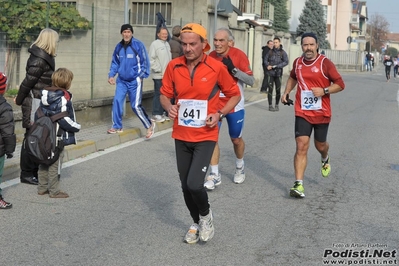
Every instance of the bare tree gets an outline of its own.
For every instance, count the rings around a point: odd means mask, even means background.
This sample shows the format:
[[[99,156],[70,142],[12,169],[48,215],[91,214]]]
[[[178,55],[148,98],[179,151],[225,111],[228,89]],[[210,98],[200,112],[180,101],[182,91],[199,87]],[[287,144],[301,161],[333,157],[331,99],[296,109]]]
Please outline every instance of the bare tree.
[[[367,27],[367,32],[371,37],[371,50],[376,50],[381,51],[381,47],[384,46],[387,40],[387,35],[389,32],[389,27],[390,25],[388,21],[381,15],[377,13],[373,15],[372,15],[369,21],[369,27]]]

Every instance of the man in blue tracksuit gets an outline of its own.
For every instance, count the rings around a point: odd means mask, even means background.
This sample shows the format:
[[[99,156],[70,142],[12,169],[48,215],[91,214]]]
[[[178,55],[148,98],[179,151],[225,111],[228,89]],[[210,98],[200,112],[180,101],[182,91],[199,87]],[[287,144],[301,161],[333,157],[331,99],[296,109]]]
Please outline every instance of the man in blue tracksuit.
[[[122,41],[117,44],[114,51],[108,77],[108,83],[112,85],[116,83],[116,87],[112,110],[112,115],[113,125],[107,132],[111,134],[123,132],[122,122],[123,106],[126,95],[129,96],[131,107],[133,111],[141,121],[147,130],[146,139],[153,137],[155,125],[150,119],[141,104],[142,98],[143,79],[148,77],[150,73],[150,61],[145,47],[143,43],[137,39],[133,37],[133,27],[127,23],[121,26]],[[114,77],[117,73],[118,75],[116,82]]]

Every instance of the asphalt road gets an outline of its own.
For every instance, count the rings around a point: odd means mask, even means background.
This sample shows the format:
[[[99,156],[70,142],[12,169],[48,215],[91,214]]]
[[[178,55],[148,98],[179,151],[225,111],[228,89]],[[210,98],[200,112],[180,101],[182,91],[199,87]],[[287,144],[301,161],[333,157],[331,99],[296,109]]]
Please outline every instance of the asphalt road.
[[[0,251],[1,265],[328,265],[332,259],[342,260],[343,265],[354,264],[376,265],[384,260],[396,264],[399,239],[398,171],[393,168],[399,163],[398,134],[399,130],[397,97],[399,80],[387,83],[382,71],[371,73],[342,74],[347,85],[345,91],[332,95],[333,117],[328,136],[332,169],[329,179],[320,175],[320,157],[314,147],[310,147],[304,185],[307,198],[295,199],[289,197],[289,189],[293,184],[293,156],[295,151],[293,107],[280,106],[280,112],[269,112],[265,100],[247,105],[244,137],[246,144],[245,164],[246,168],[246,181],[239,185],[232,183],[235,164],[234,153],[224,124],[220,134],[222,184],[208,195],[214,213],[215,237],[207,243],[189,245],[182,242],[183,237],[192,222],[184,203],[177,174],[173,141],[169,130],[158,132],[152,141],[138,140],[67,163],[62,171],[62,189],[71,194],[69,199],[54,199],[37,195],[35,186],[19,184],[4,189],[5,198],[14,204],[13,209],[0,211],[1,245]]]

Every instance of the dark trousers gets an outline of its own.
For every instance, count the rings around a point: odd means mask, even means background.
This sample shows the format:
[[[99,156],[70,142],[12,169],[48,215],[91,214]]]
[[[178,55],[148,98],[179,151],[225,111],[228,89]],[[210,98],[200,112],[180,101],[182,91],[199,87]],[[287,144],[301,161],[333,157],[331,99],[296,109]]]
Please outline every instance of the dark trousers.
[[[23,144],[21,147],[20,160],[20,170],[21,168],[20,178],[36,177],[37,178],[38,177],[38,173],[39,165],[32,161],[26,151],[24,147],[26,145],[24,145],[27,133],[25,133]]]
[[[160,100],[160,90],[162,86],[162,79],[153,79],[154,83],[154,92],[153,103],[153,107],[152,114],[155,115],[163,115],[164,111],[164,110],[161,105]]]
[[[263,92],[267,92],[268,88],[269,80],[269,75],[267,74],[267,70],[266,72],[264,68],[264,77],[262,83],[262,85],[260,91]]]
[[[175,140],[175,145],[177,164],[180,179],[184,198],[186,205],[194,222],[199,223],[199,215],[206,216],[209,212],[210,206],[208,200],[208,195],[204,187],[204,180],[213,152],[216,143],[212,141],[194,142],[188,142],[177,140]]]
[[[391,79],[390,78],[391,66],[388,67],[387,65],[385,68],[386,76],[387,80]]]
[[[276,100],[275,104],[278,105],[280,100],[281,94],[281,80],[282,78],[278,76],[271,76],[269,77],[268,90],[268,99],[269,105],[273,105],[272,104],[273,86],[275,85],[276,91]]]

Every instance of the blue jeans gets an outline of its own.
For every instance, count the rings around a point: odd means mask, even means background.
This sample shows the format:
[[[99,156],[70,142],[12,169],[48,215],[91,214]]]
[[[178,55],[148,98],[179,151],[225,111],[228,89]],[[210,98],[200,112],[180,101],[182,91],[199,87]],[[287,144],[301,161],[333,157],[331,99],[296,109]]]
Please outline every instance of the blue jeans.
[[[155,115],[163,115],[164,111],[164,110],[161,105],[160,100],[160,90],[162,86],[162,79],[153,79],[154,83],[154,92],[153,103],[153,107],[152,114]]]

